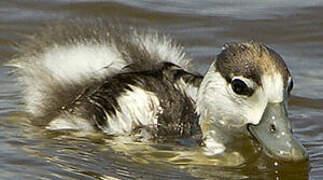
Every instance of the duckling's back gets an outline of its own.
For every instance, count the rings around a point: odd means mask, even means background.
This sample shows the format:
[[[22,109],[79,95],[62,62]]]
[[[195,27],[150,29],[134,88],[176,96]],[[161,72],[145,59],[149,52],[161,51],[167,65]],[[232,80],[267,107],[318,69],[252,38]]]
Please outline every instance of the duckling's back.
[[[140,33],[134,30],[126,30],[101,20],[94,23],[86,23],[80,25],[56,26],[50,26],[38,34],[31,36],[28,42],[18,46],[22,53],[11,61],[10,65],[16,67],[15,71],[21,84],[24,88],[24,97],[27,110],[31,117],[32,122],[37,125],[46,126],[51,129],[67,129],[93,131],[100,130],[111,135],[124,135],[143,130],[154,132],[153,135],[191,135],[198,127],[195,111],[195,104],[197,89],[203,76],[189,72],[188,59],[180,47],[166,37],[153,32],[144,32]]]

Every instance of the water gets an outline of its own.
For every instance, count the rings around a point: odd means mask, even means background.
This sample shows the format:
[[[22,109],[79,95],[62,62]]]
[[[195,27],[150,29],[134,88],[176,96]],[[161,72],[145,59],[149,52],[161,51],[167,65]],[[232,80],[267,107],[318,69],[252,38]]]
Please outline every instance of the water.
[[[26,35],[32,34],[41,26],[48,23],[60,21],[64,22],[74,19],[82,19],[90,21],[96,18],[113,19],[124,25],[136,26],[140,29],[150,28],[167,33],[185,47],[185,51],[192,55],[196,67],[202,72],[206,71],[209,64],[224,42],[254,40],[264,42],[281,54],[289,67],[295,80],[295,85],[289,105],[289,111],[295,134],[305,146],[310,155],[309,165],[300,163],[292,164],[286,164],[278,163],[266,158],[260,153],[249,152],[250,160],[239,166],[224,167],[221,157],[212,159],[202,155],[200,149],[187,142],[162,144],[148,142],[144,143],[133,142],[126,139],[112,139],[99,134],[83,137],[79,135],[61,134],[46,131],[38,127],[34,127],[29,124],[21,107],[22,101],[19,91],[20,87],[15,84],[15,77],[9,75],[10,69],[0,65],[0,179],[7,179],[323,179],[323,173],[323,55],[323,2],[314,0],[303,1],[299,0],[291,1],[280,1],[272,0],[261,2],[255,0],[235,1],[223,1],[207,0],[203,1],[185,0],[172,1],[168,0],[97,1],[89,0],[25,1],[11,0],[9,1],[0,1],[0,64],[4,63],[17,52],[12,43],[26,40]],[[233,154],[228,157],[238,161],[238,157]],[[252,151],[246,147],[245,152]]]

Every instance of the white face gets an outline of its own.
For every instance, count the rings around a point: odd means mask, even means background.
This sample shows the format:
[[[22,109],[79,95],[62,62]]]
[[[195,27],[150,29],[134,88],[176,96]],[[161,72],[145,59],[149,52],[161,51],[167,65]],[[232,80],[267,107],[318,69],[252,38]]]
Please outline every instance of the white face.
[[[293,136],[291,129],[290,122],[287,116],[287,96],[292,88],[292,81],[286,66],[281,57],[272,50],[258,44],[252,44],[249,48],[238,44],[234,44],[222,52],[206,74],[200,86],[197,98],[197,111],[200,116],[199,121],[203,135],[203,140],[205,143],[206,150],[214,154],[224,152],[226,148],[239,141],[234,141],[243,136],[250,135],[260,143],[269,157],[291,161],[306,160],[308,157],[304,148]],[[245,77],[251,77],[250,79]]]
[[[283,79],[280,73],[276,73],[266,74],[261,77],[262,85],[258,85],[250,79],[245,78],[241,76],[234,76],[229,84],[222,76],[222,75],[213,68],[205,76],[199,91],[199,98],[197,102],[197,108],[198,112],[201,116],[200,123],[205,119],[209,119],[218,125],[228,128],[237,128],[242,127],[250,123],[255,125],[259,124],[261,118],[268,103],[276,103],[284,101],[285,94]]]

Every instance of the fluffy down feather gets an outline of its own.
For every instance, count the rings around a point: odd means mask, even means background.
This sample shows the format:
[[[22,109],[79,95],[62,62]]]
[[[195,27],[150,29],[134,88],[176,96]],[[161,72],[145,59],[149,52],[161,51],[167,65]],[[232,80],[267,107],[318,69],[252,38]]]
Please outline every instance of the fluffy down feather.
[[[152,31],[140,32],[133,29],[127,29],[110,23],[100,20],[90,23],[79,22],[66,25],[57,25],[44,27],[40,32],[29,37],[28,41],[18,46],[21,54],[13,59],[8,65],[16,67],[15,72],[21,85],[24,86],[24,96],[26,105],[26,109],[31,115],[32,122],[38,125],[46,125],[53,119],[64,119],[64,121],[55,121],[52,126],[63,127],[62,122],[68,129],[72,125],[84,127],[80,129],[92,129],[84,125],[88,121],[65,111],[65,109],[83,95],[99,86],[108,78],[122,72],[137,72],[155,69],[159,63],[166,61],[179,66],[184,69],[189,69],[189,59],[182,50],[183,48],[170,40],[167,36],[158,34]],[[192,91],[196,93],[196,89],[182,88],[188,90],[188,94]],[[183,87],[188,85],[182,83]]]

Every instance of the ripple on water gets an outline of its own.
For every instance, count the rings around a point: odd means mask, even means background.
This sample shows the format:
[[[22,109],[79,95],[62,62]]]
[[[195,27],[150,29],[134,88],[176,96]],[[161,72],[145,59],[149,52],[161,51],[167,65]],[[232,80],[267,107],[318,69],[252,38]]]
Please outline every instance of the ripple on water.
[[[18,51],[12,45],[13,41],[26,40],[25,36],[35,32],[40,25],[52,21],[58,20],[64,22],[68,19],[81,18],[91,22],[96,17],[106,18],[117,17],[121,23],[140,26],[139,28],[151,28],[166,31],[175,39],[180,41],[195,60],[194,63],[205,72],[208,64],[212,61],[224,42],[254,40],[268,44],[278,51],[285,59],[295,79],[295,87],[290,104],[290,117],[293,121],[294,133],[305,145],[310,154],[310,171],[304,163],[278,163],[263,156],[263,154],[241,146],[242,151],[246,151],[248,161],[239,165],[240,160],[235,162],[238,158],[234,153],[225,157],[210,157],[203,155],[200,148],[188,144],[168,143],[134,142],[126,140],[114,139],[100,135],[93,135],[86,137],[74,134],[45,131],[41,128],[30,126],[26,116],[20,112],[22,102],[18,87],[14,85],[15,81],[13,76],[8,75],[10,69],[0,66],[0,179],[199,179],[203,178],[212,179],[308,179],[308,171],[311,179],[323,179],[323,136],[322,121],[323,117],[322,84],[323,75],[322,50],[323,45],[322,36],[322,3],[314,0],[291,2],[293,1],[279,2],[271,0],[260,3],[256,0],[236,1],[215,1],[211,0],[201,1],[186,0],[168,1],[88,1],[84,0],[78,1],[61,0],[57,1],[28,1],[12,0],[10,1],[0,1],[0,58],[1,64]],[[231,157],[234,166],[223,165]],[[251,143],[246,141],[242,143]]]

